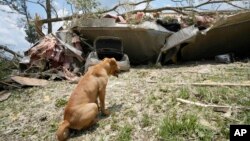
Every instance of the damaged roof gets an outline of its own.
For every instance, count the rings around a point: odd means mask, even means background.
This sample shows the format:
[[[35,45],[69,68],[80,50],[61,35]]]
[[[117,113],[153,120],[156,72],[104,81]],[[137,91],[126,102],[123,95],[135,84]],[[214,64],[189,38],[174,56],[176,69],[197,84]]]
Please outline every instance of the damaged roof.
[[[184,28],[170,36],[167,40],[167,42],[161,50],[161,52],[169,52],[172,48],[176,48],[180,47],[181,55],[181,60],[196,60],[200,59],[213,58],[217,55],[227,53],[234,53],[239,56],[250,56],[250,50],[249,46],[250,42],[250,11],[222,18],[218,20],[209,28],[200,32],[197,27],[192,26]],[[188,45],[181,46],[185,44]],[[173,55],[175,54],[170,54]]]
[[[97,20],[99,22],[94,21],[92,25],[88,23],[87,26],[75,27],[71,30],[80,34],[78,35],[93,42],[97,36],[113,36],[121,38],[123,41],[124,51],[129,57],[131,64],[142,64],[150,62],[148,61],[156,60],[161,48],[162,48],[166,41],[167,37],[174,33],[172,32],[167,30],[163,27],[159,25],[154,22],[148,22],[148,21],[138,25],[120,24],[112,23],[112,19],[105,19],[103,20],[107,21],[112,24],[108,24],[104,22],[101,22]],[[104,19],[99,19],[102,20]]]

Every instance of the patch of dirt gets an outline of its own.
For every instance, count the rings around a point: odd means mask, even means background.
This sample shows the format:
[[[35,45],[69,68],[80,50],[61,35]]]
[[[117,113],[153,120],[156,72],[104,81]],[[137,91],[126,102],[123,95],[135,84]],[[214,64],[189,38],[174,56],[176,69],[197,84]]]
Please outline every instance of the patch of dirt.
[[[119,78],[111,77],[107,87],[106,104],[108,108],[112,113],[109,117],[105,117],[99,116],[100,120],[97,125],[88,130],[77,132],[73,132],[69,141],[96,140],[116,140],[122,137],[121,132],[125,128],[133,129],[129,134],[131,140],[142,141],[148,140],[152,141],[161,139],[158,132],[162,119],[169,113],[175,113],[177,116],[183,113],[195,114],[199,119],[200,124],[205,126],[214,133],[214,139],[227,140],[228,138],[224,132],[229,129],[229,124],[245,123],[249,123],[250,114],[249,111],[233,110],[231,116],[227,117],[223,116],[223,113],[214,112],[212,108],[204,108],[177,102],[176,99],[182,95],[181,89],[185,89],[188,100],[193,101],[198,101],[206,103],[216,102],[222,105],[250,106],[249,88],[233,87],[214,88],[206,87],[206,88],[189,85],[167,85],[170,83],[222,82],[245,83],[250,81],[250,63],[217,64],[201,63],[193,63],[193,64],[165,66],[160,68],[139,67],[133,68],[128,72],[120,74]],[[48,86],[41,88],[36,87],[10,91],[12,94],[10,98],[0,103],[0,140],[18,141],[25,140],[25,141],[44,140],[48,141],[56,140],[55,135],[57,128],[63,117],[63,112],[65,101],[67,101],[76,84],[72,84],[65,82],[50,82]],[[243,99],[236,99],[241,95]],[[198,99],[196,95],[200,96]]]

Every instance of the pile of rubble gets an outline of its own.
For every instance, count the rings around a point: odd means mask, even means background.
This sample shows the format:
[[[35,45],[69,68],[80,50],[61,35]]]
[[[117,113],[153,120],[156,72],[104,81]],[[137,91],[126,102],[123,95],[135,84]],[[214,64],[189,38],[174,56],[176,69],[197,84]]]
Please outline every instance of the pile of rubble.
[[[249,23],[249,13],[242,13],[224,18],[219,19],[214,16],[210,16],[206,15],[202,16],[184,16],[176,14],[166,14],[154,13],[152,14],[140,12],[135,14],[123,16],[117,16],[109,14],[105,15],[100,19],[85,20],[82,25],[76,26],[66,30],[60,29],[60,31],[45,36],[25,52],[25,57],[22,58],[19,64],[20,71],[14,75],[24,77],[29,77],[41,79],[58,80],[68,80],[71,82],[77,82],[79,78],[84,72],[84,66],[87,56],[90,52],[96,50],[93,48],[94,40],[99,36],[115,36],[122,39],[124,51],[128,56],[131,64],[143,64],[151,61],[164,63],[170,60],[174,62],[175,58],[179,57],[183,60],[191,60],[204,58],[219,55],[225,53],[247,53],[248,48],[246,46],[249,42],[245,35],[249,35],[249,26],[246,25]],[[237,50],[234,45],[240,44],[243,50]],[[229,33],[224,37],[218,36],[224,31]],[[21,84],[17,80],[11,79],[13,82]],[[236,28],[238,36],[233,35]],[[225,42],[226,38],[229,42]],[[212,47],[209,43],[213,43]],[[238,27],[241,23],[242,26]]]
[[[28,75],[28,74],[41,72],[41,75],[35,76],[39,78],[45,77],[49,77],[49,79],[62,79],[66,78],[68,80],[72,81],[76,81],[78,80],[78,76],[81,75],[81,67],[84,66],[84,55],[79,36],[76,35],[72,36],[72,40],[71,44],[69,44],[61,40],[59,37],[52,34],[49,34],[42,39],[27,51],[25,52],[25,56],[20,62],[20,71],[21,71],[20,75]]]

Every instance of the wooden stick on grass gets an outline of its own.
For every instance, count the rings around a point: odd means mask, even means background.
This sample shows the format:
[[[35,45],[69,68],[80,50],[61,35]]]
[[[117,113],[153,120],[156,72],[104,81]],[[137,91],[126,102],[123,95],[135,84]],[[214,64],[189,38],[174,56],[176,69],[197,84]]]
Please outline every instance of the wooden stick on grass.
[[[1,81],[0,82],[1,83],[5,85],[12,86],[12,87],[21,88],[20,86],[15,85],[11,84]]]
[[[226,106],[220,105],[210,104],[206,104],[198,102],[195,102],[179,98],[177,98],[177,101],[184,103],[198,106],[202,107],[206,107],[219,108],[230,108],[243,109],[250,110],[250,107],[238,106]]]
[[[250,84],[246,83],[245,84],[243,83],[223,83],[213,82],[211,83],[169,83],[166,85],[186,85],[201,86],[231,86],[229,87],[233,86],[248,87],[250,87]]]

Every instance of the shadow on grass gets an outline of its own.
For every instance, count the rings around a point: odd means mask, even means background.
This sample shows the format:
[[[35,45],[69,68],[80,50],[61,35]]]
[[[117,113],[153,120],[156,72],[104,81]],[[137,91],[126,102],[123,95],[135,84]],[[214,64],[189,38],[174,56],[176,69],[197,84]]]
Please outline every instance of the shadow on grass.
[[[80,130],[70,129],[70,134],[69,138],[74,138],[86,135],[86,134],[94,132],[99,126],[99,125],[97,122],[95,125],[89,128],[84,130]]]
[[[70,129],[70,134],[69,138],[74,138],[86,135],[86,134],[94,132],[99,126],[99,123],[97,122],[95,125],[89,128],[84,130],[80,130]],[[115,112],[119,112],[121,109],[123,105],[123,104],[115,104],[110,107],[108,107],[108,109],[111,113]],[[110,116],[105,116],[100,113],[102,112],[100,112],[97,117],[100,120],[98,121],[102,120],[103,120],[109,117]]]

